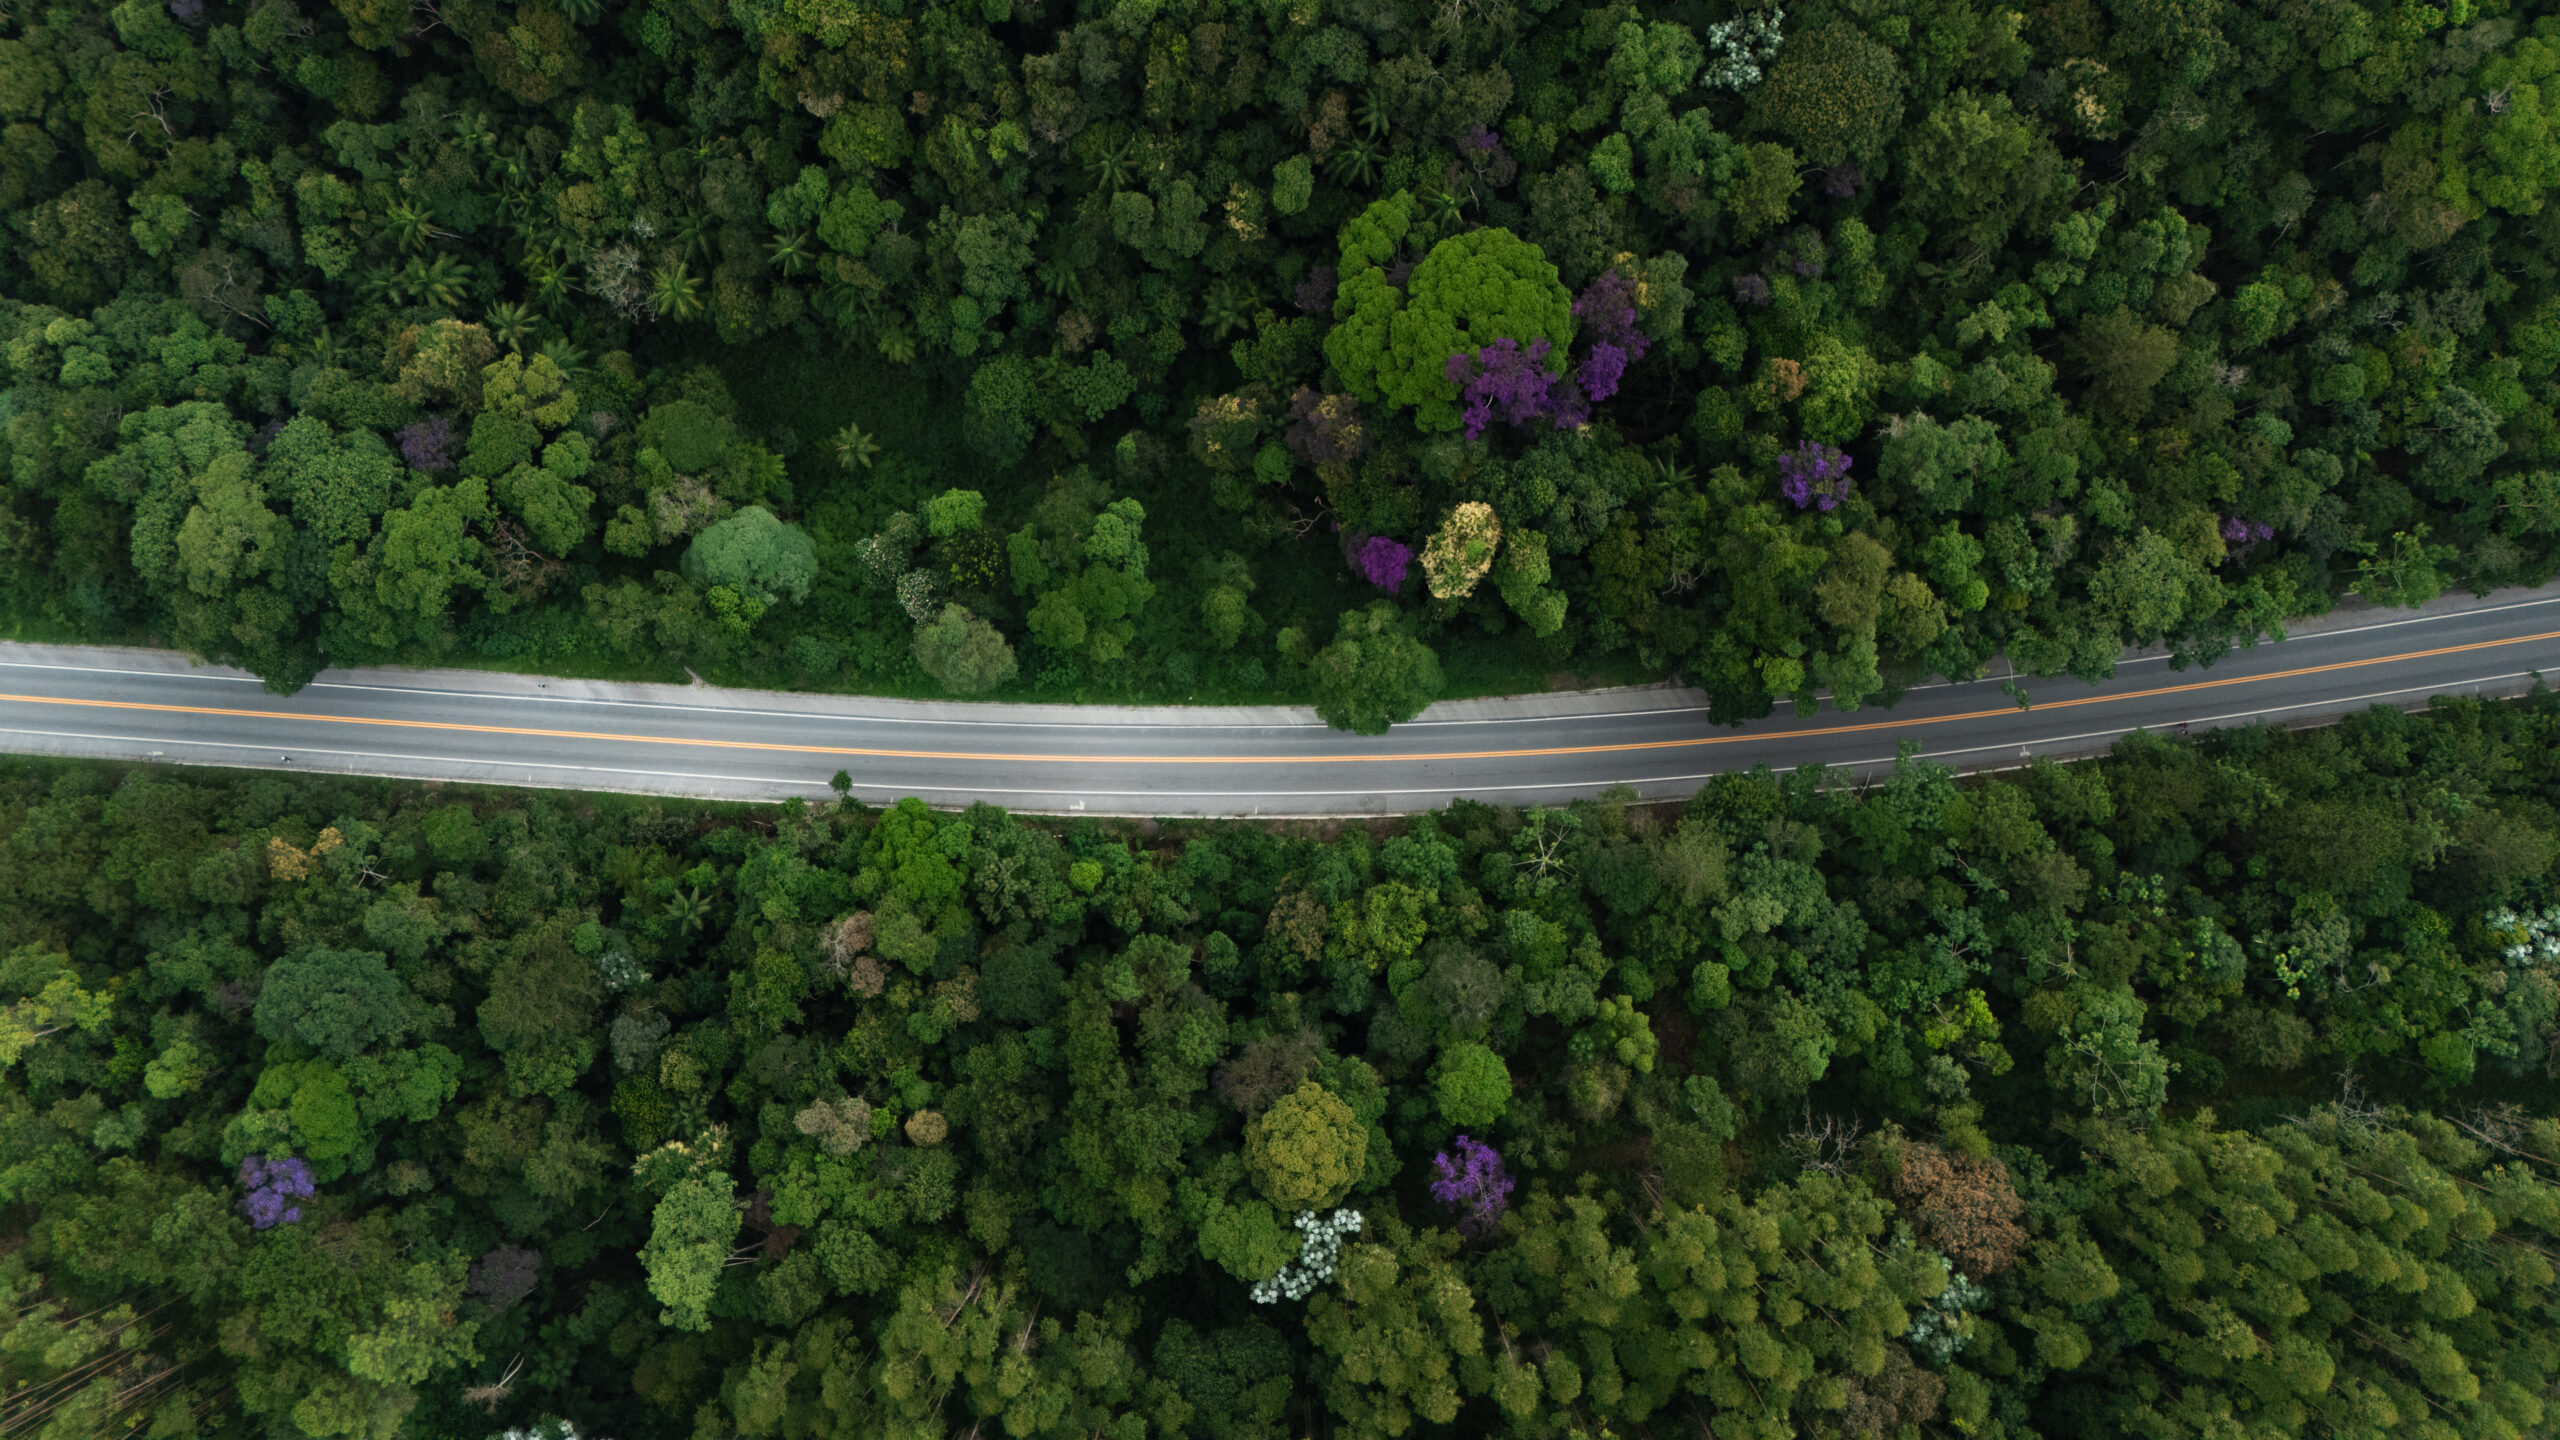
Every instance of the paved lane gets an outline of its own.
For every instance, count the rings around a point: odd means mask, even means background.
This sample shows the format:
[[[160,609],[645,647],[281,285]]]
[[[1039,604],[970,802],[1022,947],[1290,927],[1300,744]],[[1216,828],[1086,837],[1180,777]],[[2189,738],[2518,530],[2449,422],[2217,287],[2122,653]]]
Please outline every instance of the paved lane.
[[[330,672],[295,697],[274,697],[247,675],[155,651],[0,643],[0,750],[753,800],[825,795],[828,777],[843,768],[866,799],[918,794],[940,805],[988,800],[1017,810],[1151,816],[1388,814],[1430,808],[1458,795],[1515,803],[1557,802],[1624,783],[1649,798],[1683,795],[1722,770],[1821,763],[1864,770],[1889,767],[1900,742],[1968,770],[2101,750],[2129,730],[2317,721],[2379,704],[2418,707],[2434,694],[2520,694],[2541,670],[2560,672],[2560,587],[2447,600],[2422,612],[2353,610],[2301,626],[2289,641],[2234,653],[2209,669],[2172,670],[2162,655],[2134,655],[2099,687],[2065,679],[2023,682],[2033,708],[2021,711],[2002,689],[2003,676],[1913,689],[1893,709],[1778,716],[1737,729],[1708,724],[1703,696],[1669,687],[1442,703],[1383,737],[1348,737],[1295,708],[1126,708],[938,703],[396,669]]]

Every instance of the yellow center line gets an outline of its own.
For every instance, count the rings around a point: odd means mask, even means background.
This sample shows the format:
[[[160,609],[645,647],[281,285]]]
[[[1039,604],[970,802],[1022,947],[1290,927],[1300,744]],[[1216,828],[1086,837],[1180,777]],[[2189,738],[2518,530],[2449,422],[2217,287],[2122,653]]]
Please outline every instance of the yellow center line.
[[[1810,726],[1793,730],[1713,734],[1678,739],[1516,749],[1378,754],[1147,756],[1132,755],[938,751],[813,745],[508,726],[0,693],[0,702],[560,739],[887,759],[1129,765],[1266,765],[1412,762],[1536,758],[1703,747],[1769,739],[1880,732],[2018,715],[2015,705],[1934,716]],[[2224,677],[2124,692],[2035,702],[2035,712],[2093,706],[2373,667],[2496,648],[2560,640],[2560,631],[2547,632],[2304,667],[2258,675]]]

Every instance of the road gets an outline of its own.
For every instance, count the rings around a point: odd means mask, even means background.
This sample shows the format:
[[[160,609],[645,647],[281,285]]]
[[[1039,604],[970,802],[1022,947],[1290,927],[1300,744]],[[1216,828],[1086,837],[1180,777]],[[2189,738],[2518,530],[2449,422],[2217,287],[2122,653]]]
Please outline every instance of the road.
[[[1411,813],[1463,796],[1502,803],[1557,803],[1625,784],[1647,799],[1683,796],[1720,771],[1817,763],[1867,772],[1889,767],[1901,742],[1964,770],[2100,751],[2131,730],[2319,721],[2376,705],[2421,706],[2434,694],[2521,694],[2543,668],[2560,671],[2560,586],[2441,601],[2423,611],[2349,610],[2298,626],[2288,641],[2235,652],[2211,668],[2176,671],[2157,653],[2129,656],[2112,681],[2026,680],[2026,711],[2002,691],[2003,676],[1914,688],[1891,709],[1778,716],[1738,728],[1708,724],[1703,695],[1670,686],[1441,703],[1383,737],[1350,737],[1296,708],[1126,708],[935,703],[425,670],[330,671],[295,697],[273,696],[248,675],[158,651],[0,643],[0,751],[752,800],[823,796],[839,768],[866,800],[916,795],[943,806],[988,801],[1026,812],[1149,816],[1327,816]]]

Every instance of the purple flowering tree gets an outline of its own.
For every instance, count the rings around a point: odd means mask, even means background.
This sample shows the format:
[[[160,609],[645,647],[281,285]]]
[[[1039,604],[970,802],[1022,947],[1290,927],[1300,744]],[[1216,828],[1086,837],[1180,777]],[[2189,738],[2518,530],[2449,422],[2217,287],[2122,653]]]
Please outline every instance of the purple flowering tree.
[[[1625,351],[1629,362],[1642,358],[1650,343],[1637,327],[1636,285],[1623,274],[1612,270],[1599,277],[1574,301],[1571,312],[1576,322],[1579,337],[1596,343],[1609,344]]]
[[[237,1174],[244,1193],[240,1203],[254,1229],[263,1230],[300,1221],[303,1211],[291,1201],[315,1194],[310,1168],[304,1160],[290,1156],[272,1158],[253,1154],[242,1161]]]
[[[1448,358],[1445,376],[1462,391],[1464,432],[1469,439],[1479,438],[1489,422],[1496,418],[1520,427],[1556,414],[1555,391],[1558,379],[1544,367],[1552,345],[1544,338],[1533,340],[1525,350],[1513,339],[1502,338],[1473,353],[1461,352]]]
[[[453,468],[456,462],[454,451],[457,438],[452,421],[438,415],[399,429],[397,437],[404,461],[411,469],[433,473]]]
[[[1574,303],[1572,310],[1579,332],[1591,342],[1591,349],[1575,375],[1583,393],[1592,403],[1607,400],[1616,393],[1627,366],[1644,357],[1650,342],[1636,326],[1635,284],[1625,276],[1612,270],[1595,280]]]
[[[1853,460],[1836,446],[1804,440],[1795,451],[1780,455],[1781,493],[1799,509],[1818,508],[1825,512],[1833,509],[1852,492],[1848,473]]]
[[[1768,281],[1756,272],[1736,277],[1732,283],[1736,302],[1758,308],[1764,308],[1772,302],[1774,292]]]
[[[1480,124],[1475,124],[1460,141],[1459,149],[1462,160],[1472,168],[1476,176],[1495,188],[1506,186],[1517,176],[1517,163],[1507,154],[1501,137]]]
[[[1450,355],[1444,374],[1461,392],[1464,434],[1477,439],[1495,418],[1520,427],[1543,420],[1562,430],[1588,422],[1592,404],[1611,398],[1619,388],[1627,367],[1646,353],[1650,342],[1636,326],[1635,285],[1623,275],[1611,271],[1594,282],[1571,306],[1578,333],[1591,344],[1582,361],[1559,376],[1547,370],[1552,344],[1541,337],[1525,348],[1509,338],[1499,338],[1477,351]]]
[[[1445,1151],[1434,1156],[1434,1178],[1430,1187],[1432,1197],[1438,1202],[1460,1208],[1459,1230],[1470,1238],[1490,1231],[1504,1212],[1514,1185],[1497,1150],[1462,1133],[1454,1142],[1455,1156]]]
[[[1370,536],[1351,552],[1352,567],[1367,581],[1381,590],[1393,593],[1401,589],[1415,553],[1412,548],[1385,536]]]
[[[2227,543],[2234,546],[2251,544],[2271,538],[2273,534],[2272,526],[2266,523],[2246,520],[2238,517],[2226,517],[2221,528],[2222,537]]]

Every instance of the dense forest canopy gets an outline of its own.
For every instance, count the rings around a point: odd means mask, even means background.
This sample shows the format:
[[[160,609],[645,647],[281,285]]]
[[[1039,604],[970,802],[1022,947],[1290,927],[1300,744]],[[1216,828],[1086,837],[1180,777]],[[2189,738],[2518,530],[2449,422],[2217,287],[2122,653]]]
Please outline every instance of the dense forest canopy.
[[[12,1437],[792,1437],[1310,1440],[2142,1435],[2523,1440],[2560,1415],[2560,696],[2182,742],[2135,736],[2109,759],[1962,782],[1922,762],[1854,786],[1817,772],[1722,776],[1686,805],[1458,806],[1384,827],[1143,826],[839,803],[761,808],[32,760],[0,760],[0,1405]]]
[[[525,0],[128,0],[15,8],[0,19],[1,608],[20,634],[162,637],[294,687],[324,665],[435,658],[963,695],[1312,697],[1337,721],[1374,729],[1450,688],[1685,671],[1733,718],[1826,692],[1846,708],[2003,651],[2029,672],[2102,674],[2128,642],[2207,657],[2353,591],[2387,603],[2549,576],[2559,524],[2560,14],[2521,1],[1812,0],[1785,8],[1518,0],[979,0]]]

